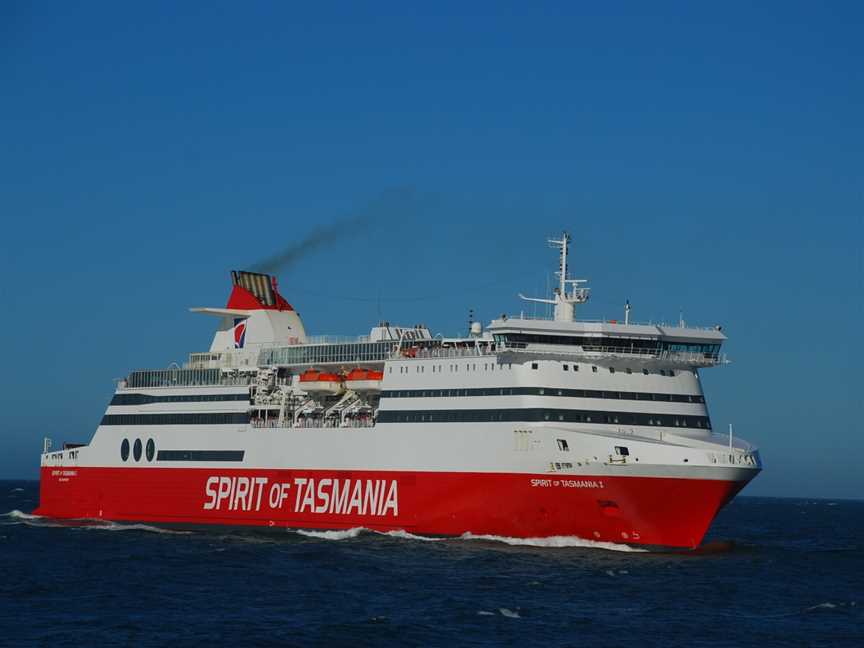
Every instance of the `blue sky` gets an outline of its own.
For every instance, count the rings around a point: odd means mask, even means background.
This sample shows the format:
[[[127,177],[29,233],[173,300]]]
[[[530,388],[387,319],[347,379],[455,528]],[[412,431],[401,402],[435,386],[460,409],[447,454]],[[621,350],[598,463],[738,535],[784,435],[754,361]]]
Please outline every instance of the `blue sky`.
[[[195,305],[224,305],[231,269],[247,266],[326,224],[364,214],[348,236],[309,255],[280,277],[284,295],[299,309],[311,333],[363,334],[380,317],[452,334],[461,329],[472,306],[484,320],[521,309],[516,292],[544,292],[555,258],[543,239],[565,227],[574,234],[575,273],[590,279],[594,294],[582,317],[620,317],[625,298],[633,303],[635,320],[661,319],[725,325],[732,364],[703,374],[713,421],[761,445],[767,467],[748,494],[860,498],[864,494],[861,390],[862,254],[864,199],[864,46],[859,32],[864,13],[859,3],[723,3],[606,3],[408,4],[152,3],[145,5],[11,2],[0,7],[0,196],[4,363],[0,478],[36,477],[41,437],[87,441],[110,399],[112,380],[135,368],[165,366],[209,345],[212,321],[185,311]]]

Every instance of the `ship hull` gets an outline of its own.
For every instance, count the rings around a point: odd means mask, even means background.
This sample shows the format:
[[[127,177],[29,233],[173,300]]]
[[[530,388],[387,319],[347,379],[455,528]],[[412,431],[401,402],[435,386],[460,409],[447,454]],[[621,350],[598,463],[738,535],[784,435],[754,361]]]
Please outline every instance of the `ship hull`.
[[[362,527],[379,531],[403,530],[417,535],[458,536],[465,534],[525,537],[573,536],[596,541],[685,548],[697,548],[717,512],[749,481],[668,477],[400,471],[334,471],[301,469],[149,468],[43,467],[41,471],[40,506],[34,513],[55,518],[146,522],[158,524],[277,527],[326,530]]]

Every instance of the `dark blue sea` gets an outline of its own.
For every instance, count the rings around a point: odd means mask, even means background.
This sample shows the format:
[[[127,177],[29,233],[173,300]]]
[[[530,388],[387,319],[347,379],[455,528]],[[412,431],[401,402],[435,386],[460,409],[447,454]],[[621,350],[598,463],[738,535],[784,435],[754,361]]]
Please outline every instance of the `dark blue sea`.
[[[176,532],[143,525],[104,524],[71,526],[27,515],[38,503],[38,483],[0,482],[5,512],[0,518],[0,643],[11,645],[238,645],[359,646],[371,645],[448,646],[864,646],[864,501],[738,498],[719,515],[701,553],[665,553],[598,547],[571,538],[541,546],[487,538],[428,540],[358,531],[307,535],[296,532],[212,531]]]

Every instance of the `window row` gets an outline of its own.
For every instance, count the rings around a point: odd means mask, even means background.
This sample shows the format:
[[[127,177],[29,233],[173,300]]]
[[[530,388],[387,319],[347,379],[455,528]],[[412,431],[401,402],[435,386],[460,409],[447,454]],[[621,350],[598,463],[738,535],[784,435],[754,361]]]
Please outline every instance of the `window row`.
[[[537,395],[588,398],[634,400],[670,402],[695,403],[704,403],[704,396],[697,394],[676,394],[576,389],[533,387],[498,387],[494,388],[465,388],[410,390],[384,390],[381,397],[388,398],[450,397],[522,395]]]
[[[463,422],[533,422],[546,421],[610,424],[634,426],[658,426],[711,429],[709,417],[648,413],[616,412],[585,410],[572,410],[537,408],[516,408],[511,409],[477,410],[428,410],[406,411],[379,411],[378,423]]]
[[[240,450],[159,450],[157,457],[157,461],[185,461],[216,462],[242,462],[246,451]]]
[[[101,425],[176,425],[205,424],[214,425],[237,424],[245,424],[249,422],[248,413],[172,413],[170,414],[107,414],[102,417]]]
[[[249,401],[249,394],[220,394],[168,395],[154,395],[138,393],[117,393],[112,399],[110,405],[140,405],[156,403],[179,402],[213,402],[236,401]]]

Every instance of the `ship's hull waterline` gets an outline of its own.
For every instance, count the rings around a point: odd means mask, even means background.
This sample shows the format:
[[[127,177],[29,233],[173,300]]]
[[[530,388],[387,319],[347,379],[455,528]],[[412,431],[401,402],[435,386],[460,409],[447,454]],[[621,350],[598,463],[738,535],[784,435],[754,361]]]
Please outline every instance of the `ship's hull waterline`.
[[[360,471],[261,470],[210,468],[46,468],[42,468],[39,515],[70,519],[94,519],[162,524],[273,527],[326,530],[362,527],[378,531],[404,530],[413,534],[434,536],[489,535],[520,538],[571,536],[597,541],[688,548],[697,548],[718,510],[746,485],[747,481],[666,477],[620,477],[576,475]]]

